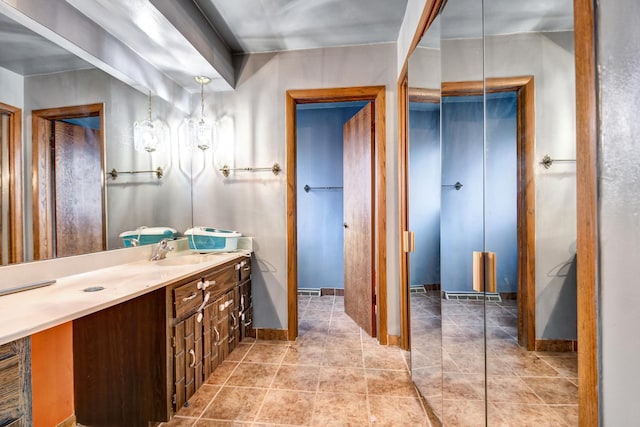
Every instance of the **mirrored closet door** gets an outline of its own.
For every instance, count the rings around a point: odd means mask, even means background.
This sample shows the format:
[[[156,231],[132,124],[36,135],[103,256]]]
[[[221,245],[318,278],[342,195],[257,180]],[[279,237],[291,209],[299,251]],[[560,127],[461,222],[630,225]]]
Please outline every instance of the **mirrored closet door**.
[[[575,257],[575,113],[572,2],[557,2],[547,10],[532,10],[523,2],[449,0],[410,58],[408,73],[408,227],[414,235],[408,270],[411,365],[414,381],[437,420],[446,426],[511,425],[577,425],[576,282]],[[440,79],[440,91],[433,90],[436,76]]]

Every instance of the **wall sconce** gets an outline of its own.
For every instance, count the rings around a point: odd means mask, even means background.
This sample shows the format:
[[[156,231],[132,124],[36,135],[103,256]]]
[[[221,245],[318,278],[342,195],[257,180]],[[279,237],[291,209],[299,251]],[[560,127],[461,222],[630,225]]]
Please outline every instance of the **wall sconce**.
[[[199,119],[193,118],[186,118],[180,126],[179,132],[182,145],[192,151],[196,147],[203,151],[210,148],[214,150],[214,124],[208,121],[204,114],[204,85],[210,83],[211,79],[205,76],[196,76],[195,79],[201,86],[201,114]]]
[[[134,147],[136,151],[150,153],[161,149],[166,145],[169,138],[168,133],[169,133],[168,128],[165,123],[157,119],[152,121],[151,91],[149,92],[148,99],[148,118],[144,120],[134,122]]]

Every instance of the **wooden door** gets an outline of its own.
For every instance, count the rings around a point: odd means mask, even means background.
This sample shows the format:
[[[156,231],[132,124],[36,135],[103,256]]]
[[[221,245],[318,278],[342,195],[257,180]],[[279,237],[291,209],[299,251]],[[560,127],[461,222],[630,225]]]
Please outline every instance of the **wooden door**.
[[[102,188],[102,157],[99,131],[55,120],[53,127],[54,145],[55,215],[56,256],[68,256],[95,252],[104,250]]]
[[[373,267],[374,252],[373,241],[374,231],[372,170],[373,172],[373,153],[375,138],[375,130],[373,104],[369,103],[343,126],[343,175],[344,197],[343,203],[344,217],[344,281],[345,293],[344,297],[345,311],[357,324],[371,336],[376,336],[375,305],[375,287]]]

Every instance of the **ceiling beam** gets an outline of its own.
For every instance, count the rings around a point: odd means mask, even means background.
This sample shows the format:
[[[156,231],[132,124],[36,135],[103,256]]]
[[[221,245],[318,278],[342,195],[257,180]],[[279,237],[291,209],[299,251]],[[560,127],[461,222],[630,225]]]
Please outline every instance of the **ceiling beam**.
[[[231,52],[224,41],[203,15],[201,11],[193,1],[155,0],[149,0],[165,17],[195,48],[214,68],[228,84],[231,88],[235,88],[235,75]]]
[[[91,64],[145,94],[150,91],[185,112],[190,112],[190,95],[191,94],[101,27],[63,0],[0,0],[0,12],[53,42]]]

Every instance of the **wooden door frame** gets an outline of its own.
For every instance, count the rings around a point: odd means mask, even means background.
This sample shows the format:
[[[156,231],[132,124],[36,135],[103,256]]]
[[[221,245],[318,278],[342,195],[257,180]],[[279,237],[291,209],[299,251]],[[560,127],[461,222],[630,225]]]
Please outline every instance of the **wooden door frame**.
[[[106,250],[106,223],[105,166],[105,130],[104,107],[103,102],[94,104],[36,110],[32,110],[32,161],[33,179],[32,183],[33,191],[33,230],[34,260],[51,259],[54,253],[53,242],[53,208],[52,203],[54,190],[50,180],[52,172],[52,160],[50,148],[51,122],[58,119],[98,116],[100,123],[100,136],[101,166],[102,186],[101,190],[102,210],[102,231],[103,237],[102,248]]]
[[[22,190],[22,109],[4,103],[0,103],[0,111],[9,115],[9,130],[8,134],[9,144],[8,148],[9,180],[9,222],[8,227],[10,234],[11,246],[8,258],[10,264],[24,261],[24,249],[23,244],[24,240],[23,219]]]
[[[597,186],[597,92],[595,46],[595,6],[593,0],[574,0],[574,32],[576,83],[576,170],[577,216],[577,254],[580,260],[577,265],[578,360],[578,377],[579,423],[581,427],[598,427],[600,414],[599,401],[600,387],[598,365],[599,346],[598,333],[597,297],[599,284],[597,277],[598,249]],[[423,10],[398,79],[399,111],[399,162],[403,161],[403,143],[407,137],[407,97],[402,98],[402,85],[406,87],[408,59],[440,10],[444,0],[426,0]],[[401,310],[407,306],[406,278],[401,271],[400,292],[406,296],[401,301]],[[404,198],[403,173],[399,169],[399,196],[401,205]],[[402,328],[408,326],[408,311],[401,312]],[[400,221],[400,237],[406,229],[402,227],[402,215]],[[402,339],[402,346],[409,344]]]
[[[377,298],[376,305],[377,309],[378,337],[380,344],[384,345],[388,344],[387,327],[386,239],[386,123],[385,86],[367,86],[342,88],[290,90],[286,91],[286,132],[287,210],[287,265],[288,325],[287,338],[292,341],[298,336],[298,292],[297,245],[297,208],[296,204],[297,184],[296,179],[297,163],[296,108],[298,104],[335,102],[368,101],[374,104],[375,124],[375,146],[373,150],[374,165],[372,183],[374,191],[373,210],[374,247],[373,272]]]

